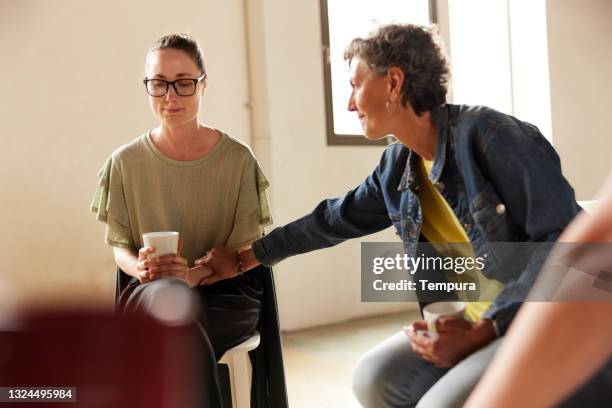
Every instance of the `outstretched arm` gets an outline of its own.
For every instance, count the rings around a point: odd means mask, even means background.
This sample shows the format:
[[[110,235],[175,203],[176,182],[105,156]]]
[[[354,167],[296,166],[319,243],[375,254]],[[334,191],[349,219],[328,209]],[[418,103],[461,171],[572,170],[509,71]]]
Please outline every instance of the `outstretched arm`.
[[[206,256],[196,261],[196,265],[202,265],[212,269],[214,273],[204,283],[213,283],[218,280],[231,278],[260,264],[273,265],[288,257],[336,245],[349,239],[366,235],[385,229],[391,225],[380,183],[379,169],[387,163],[384,155],[381,163],[365,181],[342,197],[322,200],[311,213],[282,227],[276,228],[268,235],[254,242],[252,246],[238,252],[218,245]]]

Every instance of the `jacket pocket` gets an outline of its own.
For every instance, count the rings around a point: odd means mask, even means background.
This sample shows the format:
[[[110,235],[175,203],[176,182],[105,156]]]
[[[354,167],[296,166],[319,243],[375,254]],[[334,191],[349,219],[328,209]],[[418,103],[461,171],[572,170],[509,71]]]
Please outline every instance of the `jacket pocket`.
[[[499,197],[491,184],[487,183],[482,190],[472,201],[471,206],[472,216],[476,225],[484,236],[490,241],[509,241],[511,236],[509,221],[507,215],[507,210],[504,204]]]

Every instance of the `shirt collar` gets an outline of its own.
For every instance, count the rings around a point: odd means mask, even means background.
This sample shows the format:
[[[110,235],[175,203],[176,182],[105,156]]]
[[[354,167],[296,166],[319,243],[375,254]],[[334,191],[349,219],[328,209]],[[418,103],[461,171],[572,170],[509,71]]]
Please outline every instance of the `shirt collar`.
[[[433,108],[430,112],[431,121],[437,126],[437,139],[436,152],[433,166],[429,176],[433,184],[437,182],[443,170],[445,164],[447,147],[448,133],[448,111],[445,105]],[[409,188],[413,190],[415,186],[418,182],[415,175],[416,173],[417,155],[411,150],[408,156],[403,174],[397,189],[399,191],[403,191]]]
[[[431,172],[429,177],[433,183],[436,183],[439,179],[445,165],[447,152],[448,130],[448,109],[444,106],[440,106],[431,110],[431,120],[437,127],[437,139],[436,152]]]

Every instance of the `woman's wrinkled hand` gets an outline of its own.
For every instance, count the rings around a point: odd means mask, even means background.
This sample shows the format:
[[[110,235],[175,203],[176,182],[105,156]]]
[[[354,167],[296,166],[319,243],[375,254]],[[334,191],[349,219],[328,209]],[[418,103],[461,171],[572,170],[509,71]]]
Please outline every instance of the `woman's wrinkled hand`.
[[[239,274],[239,264],[235,250],[222,246],[216,246],[203,257],[195,261],[196,266],[202,266],[212,270],[212,274],[201,281],[200,285],[209,285],[221,280],[233,278]]]
[[[418,332],[427,332],[428,327],[427,322],[421,320],[413,322],[412,329],[405,331],[410,340],[413,351],[437,367],[442,368],[451,368],[464,358],[490,342],[496,337],[491,321],[486,318],[473,323],[459,318],[441,317],[437,322],[437,335],[433,336],[422,335]]]

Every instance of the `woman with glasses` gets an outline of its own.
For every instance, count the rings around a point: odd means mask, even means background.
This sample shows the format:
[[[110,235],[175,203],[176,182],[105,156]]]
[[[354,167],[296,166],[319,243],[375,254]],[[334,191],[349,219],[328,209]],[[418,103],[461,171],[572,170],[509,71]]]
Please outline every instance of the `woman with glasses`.
[[[191,288],[199,302],[197,326],[207,348],[205,407],[221,406],[216,363],[225,351],[249,338],[257,328],[261,307],[262,284],[249,273],[211,285],[201,286],[201,282],[210,272],[202,266],[194,267],[194,262],[219,243],[235,249],[245,248],[262,235],[263,227],[272,223],[265,193],[268,183],[251,151],[247,146],[216,129],[202,123],[198,116],[207,85],[207,76],[200,47],[194,39],[184,34],[170,34],[159,39],[147,54],[144,84],[151,110],[160,122],[158,126],[114,151],[99,173],[100,181],[91,207],[98,219],[106,223],[106,242],[113,247],[115,261],[120,268],[133,279],[120,295],[119,304],[123,312],[146,312],[169,284]],[[147,256],[155,250],[143,245],[142,234],[156,231],[179,231],[181,239],[179,253],[156,258]]]

